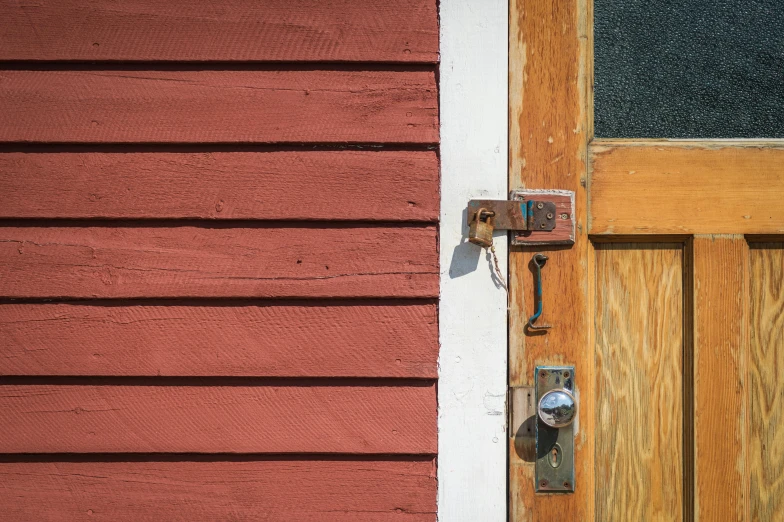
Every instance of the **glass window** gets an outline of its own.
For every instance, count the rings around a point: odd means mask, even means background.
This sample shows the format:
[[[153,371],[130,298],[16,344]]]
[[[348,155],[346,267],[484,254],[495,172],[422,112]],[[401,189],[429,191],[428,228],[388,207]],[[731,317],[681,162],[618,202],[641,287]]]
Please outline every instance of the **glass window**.
[[[605,138],[784,138],[784,0],[594,0],[595,74],[595,136]]]

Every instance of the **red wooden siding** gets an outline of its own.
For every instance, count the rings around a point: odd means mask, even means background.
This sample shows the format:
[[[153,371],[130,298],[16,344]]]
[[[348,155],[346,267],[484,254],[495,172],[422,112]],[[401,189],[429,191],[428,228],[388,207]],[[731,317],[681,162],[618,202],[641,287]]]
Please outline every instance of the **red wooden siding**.
[[[0,304],[0,339],[4,340],[0,364],[0,375],[79,376],[187,376],[338,377],[406,377],[436,379],[435,362],[438,350],[436,305],[432,303],[383,301],[373,304],[302,302],[281,304],[247,301],[234,303],[198,302],[183,303],[178,301],[154,304],[53,303],[39,304]]]
[[[251,460],[205,461],[176,460],[140,462],[15,462],[0,465],[0,482],[3,486],[3,495],[16,501],[4,505],[3,518],[17,522],[92,520],[107,522],[128,521],[166,521],[221,520],[244,521],[274,520],[334,522],[433,521],[436,490],[434,461],[417,459],[401,460],[336,460],[262,459]]]
[[[56,2],[22,3],[12,0],[3,0],[0,4],[5,20],[0,35],[0,60],[59,60],[82,61],[103,60],[158,61],[262,61],[310,62],[315,61],[404,62],[436,63],[438,55],[437,3],[430,0],[263,0],[223,0],[219,2],[195,2],[191,0],[126,0],[120,3],[104,1],[86,3],[78,0],[60,0]]]
[[[230,143],[312,142],[407,143],[427,144],[437,142],[437,100],[434,72],[354,71],[118,71],[114,70],[80,71],[5,71],[0,74],[0,140],[9,142],[126,143],[185,143],[189,142]]]
[[[436,250],[436,231],[434,227],[284,227],[270,225],[250,228],[158,227],[0,227],[0,295],[13,298],[62,298],[273,297],[438,297],[438,271]]]
[[[435,151],[371,151],[173,152],[128,152],[121,149],[117,152],[0,153],[0,172],[9,174],[0,177],[0,218],[108,218],[126,219],[171,218],[267,220],[388,221],[436,221],[438,214],[438,164]]]
[[[27,4],[0,0],[0,233],[0,518],[15,520],[216,520],[435,521],[436,498],[437,258],[438,183],[437,3],[433,0],[328,0],[281,0],[77,2],[72,0]]]
[[[428,454],[436,452],[435,400],[434,385],[381,386],[373,385],[322,385],[295,381],[289,385],[159,385],[44,385],[32,384],[0,386],[0,453],[350,453],[355,454],[380,453]]]

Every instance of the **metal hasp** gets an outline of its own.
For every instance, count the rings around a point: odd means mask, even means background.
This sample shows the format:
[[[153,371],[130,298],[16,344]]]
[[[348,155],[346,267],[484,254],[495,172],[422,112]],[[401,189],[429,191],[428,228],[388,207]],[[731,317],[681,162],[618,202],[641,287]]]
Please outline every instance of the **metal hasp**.
[[[555,215],[556,208],[554,203],[546,201],[535,201],[531,199],[518,201],[504,200],[470,200],[468,206],[468,217],[473,218],[481,209],[494,218],[494,229],[500,229],[520,231],[538,230],[545,231],[552,231],[556,225]]]
[[[537,492],[558,492],[565,493],[574,492],[574,421],[577,411],[577,403],[574,393],[574,367],[566,366],[545,366],[536,368],[535,382],[537,411],[536,434],[535,488]]]
[[[493,242],[487,239],[487,233],[495,229],[512,231],[512,245],[551,245],[556,244],[569,245],[574,243],[574,193],[570,191],[556,190],[516,190],[511,192],[509,200],[493,200],[477,199],[468,201],[467,220],[469,227],[469,241],[486,247]],[[491,218],[491,226],[487,226]]]

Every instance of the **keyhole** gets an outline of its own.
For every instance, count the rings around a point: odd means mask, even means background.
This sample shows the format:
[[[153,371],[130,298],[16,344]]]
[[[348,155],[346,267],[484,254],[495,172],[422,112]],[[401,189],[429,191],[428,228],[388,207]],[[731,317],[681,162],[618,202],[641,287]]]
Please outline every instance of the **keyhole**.
[[[549,457],[549,461],[550,465],[554,468],[558,468],[560,466],[562,458],[562,454],[560,446],[557,443],[550,452]]]

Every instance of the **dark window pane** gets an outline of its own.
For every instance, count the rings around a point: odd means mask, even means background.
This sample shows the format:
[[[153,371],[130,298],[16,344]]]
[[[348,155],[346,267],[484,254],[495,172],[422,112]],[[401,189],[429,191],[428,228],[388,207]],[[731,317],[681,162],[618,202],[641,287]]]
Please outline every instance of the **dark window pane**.
[[[597,137],[642,138],[784,138],[784,0],[595,0],[595,133]]]

